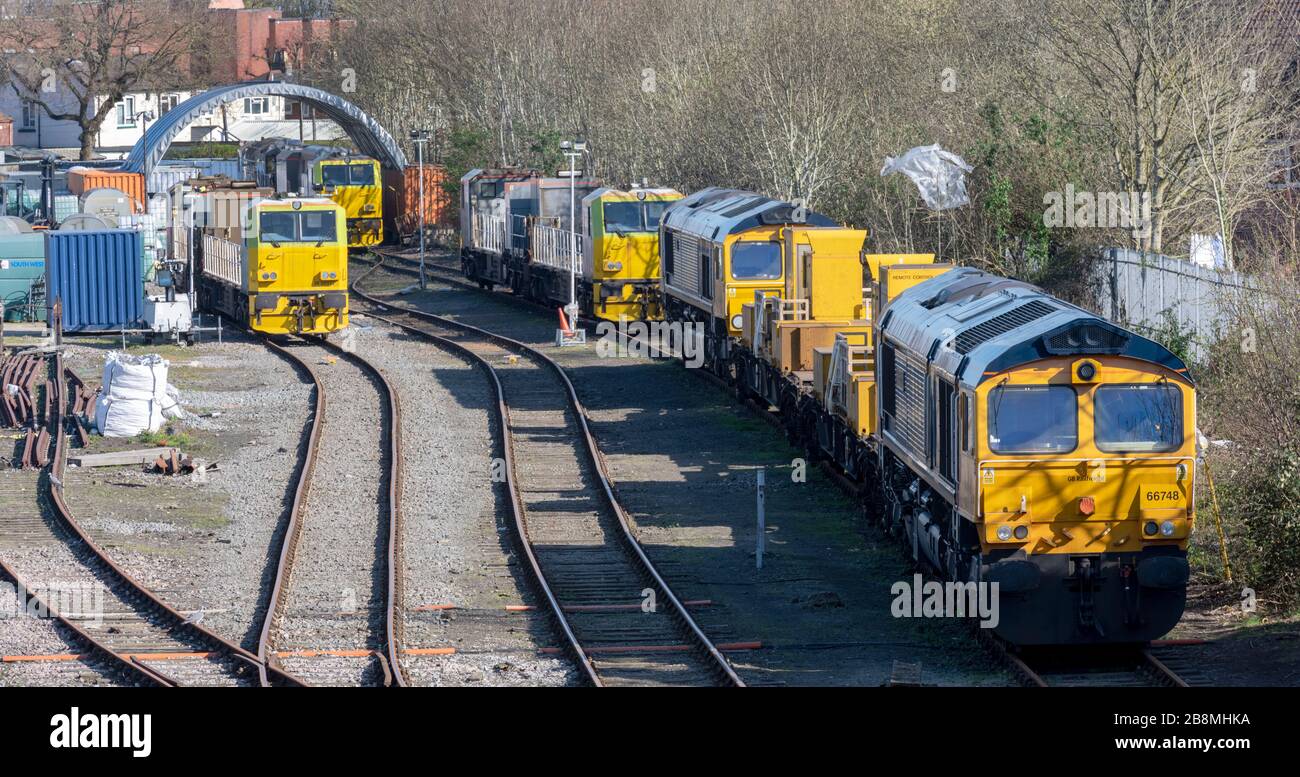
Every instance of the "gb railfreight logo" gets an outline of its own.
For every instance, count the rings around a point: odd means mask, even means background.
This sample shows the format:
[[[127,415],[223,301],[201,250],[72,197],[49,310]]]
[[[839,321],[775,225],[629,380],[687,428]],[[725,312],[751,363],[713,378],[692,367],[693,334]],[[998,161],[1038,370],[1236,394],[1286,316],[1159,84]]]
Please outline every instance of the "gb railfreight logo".
[[[50,723],[52,730],[49,740],[53,749],[130,749],[134,758],[147,758],[151,753],[151,714],[80,714],[79,708],[73,706],[69,714],[59,714],[52,716]]]

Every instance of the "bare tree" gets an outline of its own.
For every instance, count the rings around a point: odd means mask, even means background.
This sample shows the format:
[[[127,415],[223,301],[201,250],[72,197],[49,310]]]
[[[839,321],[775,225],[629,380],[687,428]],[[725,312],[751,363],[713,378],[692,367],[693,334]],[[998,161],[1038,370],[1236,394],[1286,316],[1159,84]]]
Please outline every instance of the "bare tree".
[[[1029,27],[1045,55],[1037,87],[1041,95],[1052,95],[1056,106],[1069,105],[1109,157],[1114,176],[1123,190],[1139,193],[1150,208],[1149,229],[1134,235],[1135,248],[1159,253],[1166,251],[1166,232],[1172,220],[1178,219],[1177,233],[1182,234],[1198,219],[1192,202],[1206,189],[1205,174],[1216,173],[1220,184],[1210,186],[1228,213],[1224,165],[1265,164],[1240,158],[1242,149],[1257,149],[1272,138],[1258,115],[1276,89],[1261,93],[1228,85],[1238,83],[1270,48],[1261,45],[1261,25],[1272,24],[1276,9],[1266,0],[1226,3],[1215,0],[1052,0],[1030,3],[1022,9],[1035,23]],[[1261,78],[1279,84],[1279,67],[1267,67]],[[1232,163],[1224,158],[1228,145],[1234,149]]]
[[[4,40],[5,52],[0,64],[17,96],[41,108],[51,119],[75,122],[80,130],[80,159],[93,159],[96,134],[125,95],[143,88],[176,88],[184,84],[207,5],[200,0],[104,0],[59,4],[38,15],[9,14],[0,24],[0,40]]]

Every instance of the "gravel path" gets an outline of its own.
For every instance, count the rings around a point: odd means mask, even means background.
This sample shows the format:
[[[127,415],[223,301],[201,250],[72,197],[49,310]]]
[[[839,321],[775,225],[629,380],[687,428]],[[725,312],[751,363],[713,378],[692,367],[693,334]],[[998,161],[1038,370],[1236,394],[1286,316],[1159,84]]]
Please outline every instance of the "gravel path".
[[[508,606],[534,604],[523,569],[515,557],[506,491],[502,483],[494,486],[490,477],[497,433],[488,402],[492,396],[487,375],[461,358],[385,324],[354,315],[358,352],[385,372],[400,397],[403,410],[403,648],[411,652],[402,657],[408,679],[415,685],[565,685],[577,678],[564,658],[538,655],[539,649],[554,642],[546,617],[535,611],[507,610]],[[418,651],[455,649],[448,655],[420,655]]]
[[[274,648],[283,654],[280,660],[287,670],[315,685],[373,685],[382,683],[381,662],[363,652],[382,649],[385,627],[388,468],[388,431],[391,425],[383,386],[359,365],[318,345],[297,342],[289,347],[313,368],[325,387],[326,406],[316,465],[302,515],[300,532],[283,608],[272,638]],[[362,654],[325,657],[292,656],[294,652],[335,651]]]

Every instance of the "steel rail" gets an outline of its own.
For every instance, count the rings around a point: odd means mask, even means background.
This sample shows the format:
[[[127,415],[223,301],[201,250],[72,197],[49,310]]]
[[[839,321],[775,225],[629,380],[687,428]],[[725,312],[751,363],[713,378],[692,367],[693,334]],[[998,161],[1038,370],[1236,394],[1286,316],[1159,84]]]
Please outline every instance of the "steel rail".
[[[1140,651],[1149,673],[1153,675],[1160,684],[1169,686],[1186,688],[1190,686],[1187,682],[1151,652],[1150,648],[1145,648]]]
[[[192,622],[140,583],[106,553],[81,526],[66,503],[63,494],[63,477],[65,473],[68,443],[66,425],[61,417],[65,400],[62,387],[67,385],[69,373],[60,354],[55,357],[55,368],[58,402],[54,416],[57,422],[54,455],[46,478],[51,505],[58,520],[65,528],[73,533],[109,574],[123,584],[142,609],[160,616],[174,633],[181,634],[198,643],[209,646],[215,652],[253,667],[261,667],[262,663],[256,655],[200,625]],[[303,682],[290,674],[277,669],[267,669],[276,681],[284,685],[301,686]]]
[[[382,259],[354,281],[351,287],[355,294],[372,305],[404,314],[483,339],[508,349],[520,352],[551,370],[561,382],[567,395],[569,406],[578,422],[580,437],[601,487],[605,501],[616,517],[625,548],[630,551],[639,568],[671,606],[671,615],[684,630],[703,656],[707,658],[722,680],[728,685],[744,687],[744,682],[698,624],[655,566],[632,531],[630,517],[616,495],[605,463],[587,420],[587,413],[567,372],[555,361],[540,351],[520,341],[467,324],[434,314],[393,305],[360,291],[359,284],[382,266]],[[492,372],[498,391],[498,400],[506,404],[494,366],[475,354],[479,361]],[[516,481],[511,478],[518,518],[523,519],[522,496],[518,493]],[[563,620],[559,603],[548,593],[548,602]],[[587,655],[575,641],[576,649],[582,651],[580,664],[585,667],[591,665]],[[502,425],[503,436],[509,437],[508,426]],[[520,539],[527,545],[526,532]],[[408,331],[420,329],[402,326]],[[566,640],[572,633],[571,629],[566,632]]]
[[[389,437],[388,535],[386,545],[386,563],[385,648],[375,653],[385,676],[385,684],[405,687],[407,683],[399,660],[402,631],[396,608],[402,594],[401,557],[401,490],[404,477],[401,452],[401,409],[398,395],[382,371],[363,358],[321,338],[303,339],[318,345],[352,362],[377,380],[386,394],[391,427]],[[272,649],[272,632],[284,603],[285,592],[297,553],[297,547],[302,531],[302,519],[311,485],[323,433],[328,402],[325,385],[312,366],[293,351],[267,337],[262,337],[262,343],[297,366],[311,378],[316,390],[312,424],[303,465],[295,491],[289,521],[282,544],[266,620],[259,638],[259,656],[267,667],[279,665]]]

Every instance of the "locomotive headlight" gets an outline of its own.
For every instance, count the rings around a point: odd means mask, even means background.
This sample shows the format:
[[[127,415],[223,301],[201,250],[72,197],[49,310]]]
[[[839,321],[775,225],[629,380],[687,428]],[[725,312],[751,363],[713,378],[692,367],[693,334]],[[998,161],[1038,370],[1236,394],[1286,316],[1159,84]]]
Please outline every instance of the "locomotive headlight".
[[[1010,541],[1013,535],[1013,530],[1011,526],[1007,525],[1002,525],[997,528],[996,534],[999,540],[1005,542]]]
[[[1028,536],[1029,530],[1028,526],[1021,525],[1016,527],[1015,526],[1014,535],[1017,540],[1025,540]]]
[[[1155,521],[1148,521],[1144,526],[1143,532],[1146,536],[1153,537],[1159,532],[1159,528]]]
[[[1174,522],[1170,520],[1166,520],[1161,524],[1160,529],[1161,534],[1167,537],[1172,537],[1176,530],[1176,526]]]
[[[736,314],[731,320],[732,328],[737,329],[743,329],[743,316],[740,314]]]

